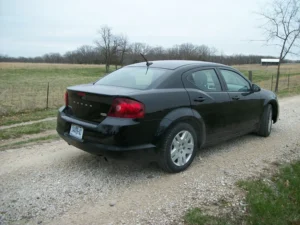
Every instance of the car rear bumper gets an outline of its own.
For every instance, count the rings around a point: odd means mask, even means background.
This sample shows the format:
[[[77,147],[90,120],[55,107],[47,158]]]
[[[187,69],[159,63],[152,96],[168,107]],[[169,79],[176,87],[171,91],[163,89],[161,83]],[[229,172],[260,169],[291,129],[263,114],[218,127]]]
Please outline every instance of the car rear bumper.
[[[105,121],[101,122],[101,124],[90,123],[85,121],[78,120],[69,116],[64,113],[64,107],[59,109],[57,117],[57,125],[56,130],[59,135],[63,139],[69,144],[77,148],[82,150],[93,154],[109,156],[111,152],[126,152],[138,150],[142,150],[146,151],[155,149],[157,147],[150,143],[141,143],[137,140],[138,141],[134,144],[126,142],[131,138],[127,138],[129,131],[132,136],[135,129],[138,136],[135,138],[139,139],[138,135],[139,123],[135,121],[131,120],[119,120],[119,122],[117,118],[109,118]],[[84,133],[82,141],[78,139],[69,135],[71,124],[75,124],[80,126],[84,128]]]
[[[62,139],[64,139],[67,143],[85,151],[92,153],[99,153],[103,151],[112,151],[116,152],[123,151],[142,150],[153,149],[156,147],[155,146],[151,144],[138,145],[134,146],[130,146],[126,147],[109,145],[102,144],[90,142],[79,140],[71,136],[67,133],[62,134],[58,132],[58,133]]]

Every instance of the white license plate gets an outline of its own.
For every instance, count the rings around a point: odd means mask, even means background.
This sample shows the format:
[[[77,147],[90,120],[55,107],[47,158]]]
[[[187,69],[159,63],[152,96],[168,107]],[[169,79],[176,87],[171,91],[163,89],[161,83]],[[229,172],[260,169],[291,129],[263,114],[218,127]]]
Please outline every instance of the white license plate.
[[[77,125],[72,124],[71,126],[70,133],[69,132],[70,136],[72,136],[78,139],[82,139],[84,129],[81,127]]]

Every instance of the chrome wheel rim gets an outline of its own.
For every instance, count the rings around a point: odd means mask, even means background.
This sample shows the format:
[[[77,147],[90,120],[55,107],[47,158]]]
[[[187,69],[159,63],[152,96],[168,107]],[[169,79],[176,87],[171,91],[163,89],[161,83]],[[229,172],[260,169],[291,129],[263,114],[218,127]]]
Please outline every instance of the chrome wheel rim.
[[[272,111],[270,111],[268,121],[268,132],[270,133],[271,132],[272,124],[273,120],[272,122]]]
[[[174,138],[171,145],[171,158],[173,163],[177,166],[183,166],[189,162],[192,156],[194,149],[194,140],[192,135],[189,131],[183,130],[178,133]]]

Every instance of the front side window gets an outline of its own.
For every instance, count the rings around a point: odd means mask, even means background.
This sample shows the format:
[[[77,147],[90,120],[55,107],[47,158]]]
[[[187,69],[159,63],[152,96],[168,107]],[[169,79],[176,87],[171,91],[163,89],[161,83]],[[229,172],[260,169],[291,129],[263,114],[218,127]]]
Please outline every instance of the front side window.
[[[220,69],[220,71],[225,81],[229,92],[243,92],[248,91],[250,90],[250,86],[248,82],[242,76],[235,72],[228,70]]]
[[[201,90],[208,92],[217,92],[221,91],[221,86],[217,75],[214,69],[205,69],[203,70],[195,71],[188,76],[188,80],[191,82]]]
[[[102,85],[115,86],[128,88],[139,89],[147,89],[153,82],[157,80],[163,76],[168,73],[168,70],[159,68],[150,68],[142,67],[125,67],[111,73],[97,81],[95,84],[98,85]]]

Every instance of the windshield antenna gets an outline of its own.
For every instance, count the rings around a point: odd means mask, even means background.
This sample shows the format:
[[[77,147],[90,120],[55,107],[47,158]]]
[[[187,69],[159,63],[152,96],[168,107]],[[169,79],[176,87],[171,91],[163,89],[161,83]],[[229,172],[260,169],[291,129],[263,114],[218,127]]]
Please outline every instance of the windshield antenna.
[[[149,66],[153,64],[153,62],[149,62],[146,58],[141,52],[140,54],[144,59],[146,62],[147,69],[145,74],[147,74],[149,67]]]
[[[153,62],[149,62],[146,58],[141,52],[140,54],[146,62],[147,67],[148,67],[153,64]]]

